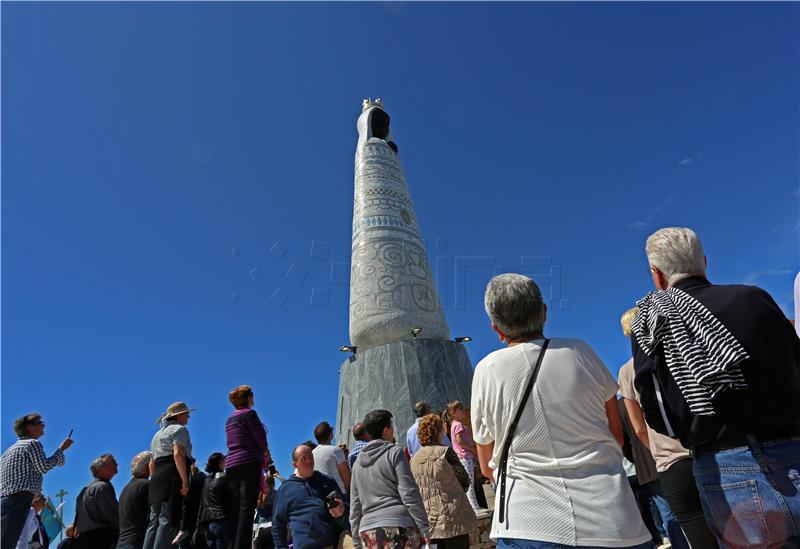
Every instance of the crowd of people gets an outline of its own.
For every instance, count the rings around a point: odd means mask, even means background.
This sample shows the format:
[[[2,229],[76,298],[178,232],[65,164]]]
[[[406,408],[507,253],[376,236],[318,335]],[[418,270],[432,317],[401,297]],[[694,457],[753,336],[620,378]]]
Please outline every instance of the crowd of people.
[[[70,548],[117,549],[181,547],[311,549],[335,547],[467,549],[481,519],[491,517],[491,538],[503,549],[554,549],[573,546],[647,548],[669,540],[675,549],[800,547],[800,337],[768,293],[754,286],[711,284],[706,276],[706,259],[699,237],[689,228],[664,228],[649,236],[645,249],[655,289],[622,315],[622,333],[630,338],[632,353],[615,380],[589,345],[578,339],[544,337],[547,308],[536,282],[519,274],[497,275],[488,283],[484,302],[491,326],[505,346],[482,359],[474,371],[471,402],[450,401],[442,411],[420,401],[412,407],[417,419],[399,445],[391,411],[374,409],[353,427],[354,447],[333,444],[333,428],[325,421],[315,427],[312,439],[292,449],[293,473],[283,481],[272,463],[265,429],[254,409],[253,389],[243,385],[229,392],[234,411],[226,422],[227,452],[210,454],[203,473],[196,468],[188,426],[191,410],[183,401],[171,404],[160,418],[149,449],[132,458],[131,477],[118,499],[110,482],[118,468],[114,455],[102,454],[90,464],[93,480],[78,494],[74,522],[63,545]],[[49,542],[35,522],[42,505],[42,475],[61,464],[72,441],[69,436],[49,458],[39,440],[45,429],[40,415],[31,413],[14,422],[19,440],[2,454],[2,549],[47,547]],[[484,503],[483,483],[490,484],[498,496],[491,512]]]

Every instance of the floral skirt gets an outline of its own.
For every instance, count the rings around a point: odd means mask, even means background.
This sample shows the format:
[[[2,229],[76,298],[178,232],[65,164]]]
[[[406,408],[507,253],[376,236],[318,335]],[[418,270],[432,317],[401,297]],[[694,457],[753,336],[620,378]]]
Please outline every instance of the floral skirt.
[[[368,549],[416,549],[420,547],[422,540],[421,533],[417,527],[380,527],[360,532],[360,537],[362,544]]]

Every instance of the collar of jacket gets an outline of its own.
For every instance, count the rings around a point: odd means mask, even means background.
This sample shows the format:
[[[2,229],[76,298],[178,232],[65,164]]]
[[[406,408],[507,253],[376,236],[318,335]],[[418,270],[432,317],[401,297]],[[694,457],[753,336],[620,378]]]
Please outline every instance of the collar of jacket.
[[[704,285],[711,285],[708,279],[704,276],[691,276],[682,279],[678,281],[674,284],[672,286],[680,290],[685,290],[694,287]]]

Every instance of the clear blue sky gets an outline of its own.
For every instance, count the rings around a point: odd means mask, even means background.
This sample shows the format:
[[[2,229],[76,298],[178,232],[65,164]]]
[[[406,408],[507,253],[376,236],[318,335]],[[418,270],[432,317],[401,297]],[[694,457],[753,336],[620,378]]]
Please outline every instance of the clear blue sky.
[[[228,389],[251,383],[280,469],[288,475],[290,447],[311,437],[313,426],[322,419],[335,420],[340,345],[348,343],[348,297],[355,125],[363,96],[384,97],[452,332],[475,338],[468,348],[474,363],[498,345],[482,310],[483,289],[492,272],[517,271],[532,273],[552,299],[547,333],[587,339],[614,373],[629,355],[618,325],[619,314],[651,288],[643,248],[646,235],[664,225],[692,226],[704,239],[712,281],[754,283],[768,290],[788,313],[792,310],[791,283],[799,266],[799,4],[597,3],[500,4],[2,3],[2,448],[13,442],[12,419],[35,409],[46,416],[45,447],[50,451],[75,427],[67,465],[46,475],[45,492],[68,489],[70,503],[89,477],[88,462],[99,453],[113,452],[123,466],[114,483],[120,492],[131,456],[148,446],[159,412],[178,399],[198,408],[189,425],[199,460],[223,448]]]

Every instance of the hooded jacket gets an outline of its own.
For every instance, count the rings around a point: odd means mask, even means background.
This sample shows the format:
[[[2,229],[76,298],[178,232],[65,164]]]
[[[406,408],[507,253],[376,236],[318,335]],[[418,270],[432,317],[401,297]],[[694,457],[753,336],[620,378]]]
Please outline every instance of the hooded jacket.
[[[361,450],[353,468],[351,484],[351,505],[350,520],[354,546],[360,547],[359,533],[379,527],[418,527],[424,537],[430,536],[427,516],[420,493],[402,449],[392,443],[380,439],[371,441]]]
[[[315,471],[311,477],[305,479],[293,474],[282,484],[277,492],[272,520],[272,533],[276,549],[286,549],[288,545],[287,538],[287,527],[291,529],[293,544],[295,549],[319,549],[337,545],[338,537],[341,531],[348,530],[348,506],[345,499],[345,512],[340,518],[334,519],[326,509],[324,498],[333,491],[339,493],[339,488],[335,480],[325,474]]]

